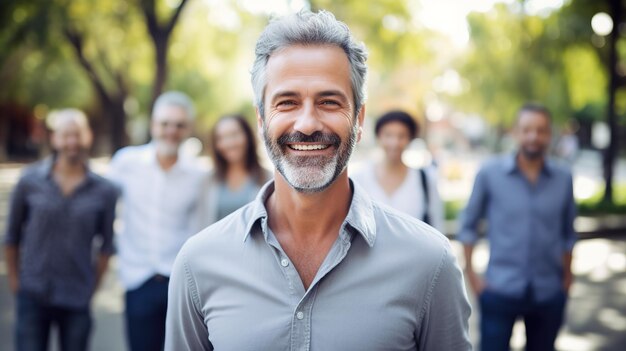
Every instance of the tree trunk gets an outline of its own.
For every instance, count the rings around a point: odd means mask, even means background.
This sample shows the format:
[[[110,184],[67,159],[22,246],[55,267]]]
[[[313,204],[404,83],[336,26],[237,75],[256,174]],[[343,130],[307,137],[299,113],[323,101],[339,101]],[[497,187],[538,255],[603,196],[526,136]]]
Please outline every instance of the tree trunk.
[[[110,139],[111,145],[111,155],[128,144],[128,136],[126,130],[126,125],[127,117],[124,108],[124,99],[115,99],[107,108],[106,112],[111,123]]]
[[[152,109],[156,100],[162,92],[166,82],[168,70],[167,69],[167,54],[169,35],[154,35],[153,40],[155,51],[155,62],[156,66],[151,100],[149,105],[150,117],[152,114]]]
[[[609,0],[610,6],[611,16],[613,20],[614,26],[609,38],[609,58],[608,62],[609,78],[609,85],[608,90],[609,98],[607,112],[607,119],[610,132],[610,142],[604,153],[604,166],[605,190],[603,201],[613,203],[613,180],[614,166],[618,148],[618,127],[615,112],[615,99],[618,86],[617,57],[617,50],[616,45],[619,38],[619,27],[621,22],[622,12],[622,7],[621,0]]]
[[[160,24],[157,18],[156,9],[156,5],[154,0],[141,0],[140,7],[144,15],[146,25],[155,49],[155,74],[149,110],[151,116],[154,103],[163,90],[167,79],[167,55],[169,40],[182,11],[188,0],[182,0],[168,21],[164,24]]]

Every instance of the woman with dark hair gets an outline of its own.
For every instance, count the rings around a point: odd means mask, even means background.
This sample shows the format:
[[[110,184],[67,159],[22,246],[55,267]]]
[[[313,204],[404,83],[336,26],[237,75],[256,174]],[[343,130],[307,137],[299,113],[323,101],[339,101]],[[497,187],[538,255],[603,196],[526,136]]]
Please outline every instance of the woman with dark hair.
[[[258,156],[256,140],[252,129],[243,116],[239,115],[227,115],[218,120],[211,131],[210,138],[211,150],[214,167],[213,171],[209,178],[207,188],[205,216],[206,224],[211,224],[223,218],[253,200],[261,186],[271,178],[271,174],[260,165]]]
[[[384,152],[384,158],[380,161],[371,163],[353,177],[355,181],[365,188],[373,199],[378,201],[426,222],[440,231],[444,232],[443,204],[436,186],[436,179],[426,168],[414,169],[406,165],[402,159],[402,154],[409,145],[419,134],[419,125],[412,116],[403,111],[392,111],[385,114],[378,119],[375,126],[375,131],[377,142]]]

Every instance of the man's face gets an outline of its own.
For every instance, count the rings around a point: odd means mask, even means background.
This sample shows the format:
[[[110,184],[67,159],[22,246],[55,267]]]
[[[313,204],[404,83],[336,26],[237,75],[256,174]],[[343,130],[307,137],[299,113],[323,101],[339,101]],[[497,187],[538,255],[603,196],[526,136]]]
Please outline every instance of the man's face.
[[[522,111],[518,117],[515,135],[519,146],[519,151],[525,156],[530,159],[537,159],[544,156],[549,146],[551,138],[551,128],[549,118],[542,113],[531,111]]]
[[[176,155],[180,146],[185,139],[189,136],[191,128],[190,124],[191,122],[186,113],[185,109],[176,105],[162,105],[154,110],[151,128],[152,137],[156,145],[158,154],[169,156]]]
[[[385,124],[381,127],[377,136],[378,143],[384,151],[387,159],[394,161],[401,160],[403,152],[407,148],[411,141],[411,133],[408,127],[401,122],[393,121]]]
[[[72,162],[77,162],[82,160],[91,145],[91,137],[89,131],[82,128],[76,123],[71,121],[67,121],[58,126],[51,136],[52,147],[56,150],[60,157],[63,157]]]
[[[351,154],[360,136],[360,129],[364,117],[363,108],[355,117],[350,75],[350,65],[345,53],[341,48],[333,46],[291,46],[272,55],[266,66],[267,82],[264,98],[265,114],[263,120],[257,110],[257,117],[269,155],[278,171],[293,188],[301,192],[310,193],[322,191],[332,184],[345,169]]]

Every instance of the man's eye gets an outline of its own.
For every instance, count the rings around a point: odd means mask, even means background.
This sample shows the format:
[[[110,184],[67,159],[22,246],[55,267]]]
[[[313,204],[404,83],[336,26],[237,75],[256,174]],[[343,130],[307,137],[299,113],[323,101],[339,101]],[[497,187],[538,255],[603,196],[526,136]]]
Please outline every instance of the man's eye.
[[[283,107],[287,107],[295,105],[295,101],[291,100],[284,100],[286,101],[281,101],[276,104],[276,106]]]
[[[339,102],[332,100],[324,100],[320,103],[323,105],[334,106],[338,106],[340,105]]]

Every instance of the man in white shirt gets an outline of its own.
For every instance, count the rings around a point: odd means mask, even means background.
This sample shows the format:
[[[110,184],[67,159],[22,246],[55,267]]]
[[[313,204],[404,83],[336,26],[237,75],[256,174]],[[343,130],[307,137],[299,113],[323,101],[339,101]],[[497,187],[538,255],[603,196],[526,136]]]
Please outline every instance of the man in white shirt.
[[[192,160],[178,152],[184,140],[189,137],[194,116],[192,101],[184,94],[179,92],[166,92],[155,101],[151,125],[152,142],[145,145],[127,147],[116,153],[111,162],[109,176],[121,189],[123,228],[118,238],[118,252],[121,281],[126,290],[126,328],[130,350],[162,350],[164,341],[168,283],[174,259],[185,240],[198,231],[198,212],[201,187],[205,174]]]

